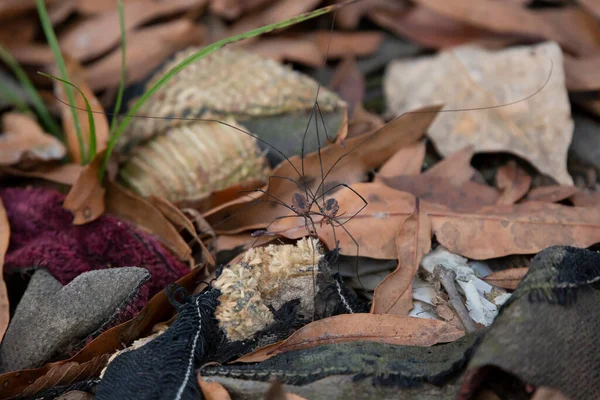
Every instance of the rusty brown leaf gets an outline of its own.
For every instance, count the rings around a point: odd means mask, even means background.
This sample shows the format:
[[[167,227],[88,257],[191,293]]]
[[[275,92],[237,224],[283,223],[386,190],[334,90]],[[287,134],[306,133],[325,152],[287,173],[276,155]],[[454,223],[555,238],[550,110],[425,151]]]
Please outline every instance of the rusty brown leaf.
[[[68,49],[69,55],[82,62],[98,57],[110,50],[119,44],[120,38],[119,16],[116,7],[87,19],[76,25],[61,35],[59,42],[62,49]],[[124,9],[125,28],[129,46],[130,34],[135,28],[153,20],[167,17],[190,9],[203,7],[208,0],[163,0],[150,2],[142,1],[126,3]]]
[[[528,272],[528,268],[523,267],[521,268],[513,268],[495,272],[485,277],[484,280],[490,284],[499,287],[506,289],[515,290],[521,280]]]
[[[567,88],[571,91],[585,91],[600,90],[600,73],[598,72],[600,68],[600,55],[592,55],[591,57],[581,58],[576,58],[565,53],[565,66],[566,82]]]
[[[251,52],[280,62],[289,61],[299,63],[316,68],[321,67],[325,64],[325,56],[314,42],[306,39],[298,38],[287,38],[278,37],[274,38],[262,38],[257,41],[252,41],[245,44],[246,49]]]
[[[431,222],[428,216],[422,212],[419,206],[419,201],[417,197],[414,212],[404,223],[396,238],[396,243],[399,263],[396,269],[390,274],[376,287],[371,308],[372,313],[379,314],[407,315],[412,308],[412,281],[417,271],[422,258],[426,254],[431,250]]]
[[[321,345],[336,343],[358,341],[366,341],[399,345],[424,346],[431,346],[437,343],[451,342],[463,336],[464,332],[443,321],[387,314],[358,314],[344,314],[315,321],[301,328],[284,341],[257,350],[240,358],[235,362],[259,362],[285,352],[310,348]]]
[[[544,186],[535,188],[530,191],[527,195],[525,199],[528,201],[536,201],[554,203],[559,202],[577,195],[580,190],[577,186],[557,185],[555,186]],[[577,206],[579,205],[575,204]]]
[[[127,51],[126,55],[127,85],[136,82],[143,78],[168,57],[179,50],[192,45],[201,43],[204,35],[202,26],[195,25],[192,21],[184,18],[135,30],[127,36]],[[90,86],[94,91],[118,86],[121,67],[121,51],[117,48],[101,59],[91,64],[86,69]]]
[[[198,383],[202,392],[203,398],[207,400],[232,400],[228,392],[220,383],[216,382],[208,382],[203,379],[198,372],[197,377]]]
[[[332,32],[329,30],[316,31],[302,35],[301,37],[314,42],[320,50],[320,52],[330,58],[357,57],[365,57],[375,52],[379,48],[384,37],[383,32],[371,31],[349,32]]]
[[[451,154],[424,172],[425,175],[446,179],[451,184],[459,186],[468,181],[472,178],[476,171],[470,164],[471,159],[475,152],[473,146],[470,145]]]
[[[69,57],[65,57],[70,82],[81,90],[87,98],[90,105],[91,109],[98,112],[93,113],[93,118],[95,126],[96,142],[96,149],[97,153],[102,152],[107,146],[109,134],[109,127],[107,118],[100,103],[86,80],[85,72],[76,60]],[[77,163],[81,163],[83,157],[80,150],[76,127],[74,123],[72,111],[67,98],[65,90],[65,86],[62,82],[55,81],[55,92],[61,101],[60,105],[63,127],[66,136],[68,148],[71,160]],[[76,91],[74,91],[76,112],[78,115],[84,147],[86,154],[90,153],[89,147],[90,139],[90,128],[84,98]]]
[[[422,137],[423,133],[435,116],[440,106],[424,107],[414,113],[399,118],[370,134],[347,139],[343,147],[336,144],[321,149],[323,171],[332,171],[327,175],[325,191],[341,182],[349,185],[366,180],[368,171],[380,166],[400,148],[413,143]],[[281,206],[277,207],[262,200],[271,200],[265,195],[256,194],[251,197],[257,200],[252,201],[247,198],[233,201],[210,211],[205,215],[208,222],[220,233],[236,233],[247,230],[264,228],[276,218],[289,214],[289,210]],[[304,157],[304,182],[308,183],[309,189],[314,192],[321,183],[321,166],[318,153],[314,152]],[[300,190],[296,183],[286,179],[274,178],[265,190],[272,196],[286,202],[290,202],[294,194]],[[296,171],[302,171],[302,162],[300,156],[290,158],[290,163],[284,162],[274,169],[272,175],[287,177],[297,181],[300,177]],[[395,254],[393,243],[390,248],[390,253]],[[386,241],[393,241],[393,236]]]
[[[72,212],[74,216],[73,224],[78,225],[90,222],[98,218],[104,213],[105,207],[105,190],[99,179],[98,171],[103,161],[104,155],[104,151],[97,155],[95,159],[82,169],[77,179],[65,199],[63,205],[64,208]]]
[[[392,113],[400,114],[422,103],[443,102],[448,105],[447,109],[482,108],[516,102],[510,106],[490,109],[441,114],[427,131],[441,155],[449,155],[468,145],[474,145],[476,152],[510,152],[527,160],[541,172],[562,184],[573,184],[566,167],[567,153],[573,134],[573,127],[568,96],[564,84],[561,50],[556,43],[547,42],[537,45],[516,47],[499,51],[489,51],[473,46],[463,46],[442,52],[432,57],[422,57],[416,60],[396,61],[390,64],[387,70],[384,87]],[[519,91],[506,92],[505,81],[510,81]],[[544,95],[532,95],[543,87]]]
[[[382,178],[392,178],[397,176],[406,175],[411,176],[420,174],[424,159],[426,150],[426,143],[423,141],[410,145],[406,146],[398,150],[381,168],[378,172],[375,178],[375,182],[380,182]]]
[[[445,16],[488,30],[503,34],[518,34],[524,37],[542,38],[558,42],[564,48],[578,55],[592,54],[600,49],[600,28],[591,17],[577,7],[567,7],[551,10],[540,10],[536,11],[508,2],[499,2],[491,0],[484,0],[474,3],[468,0],[454,0],[441,2],[436,0],[416,0],[416,3]]]
[[[497,201],[497,204],[502,205],[510,205],[514,204],[522,198],[529,190],[532,181],[532,177],[514,161],[511,161],[500,167],[497,172],[495,177],[496,187],[502,191],[501,195]]]
[[[66,150],[62,143],[54,137],[44,132],[37,122],[28,115],[12,112],[2,114],[2,128],[4,132],[0,136],[0,165],[5,166],[16,166],[20,168],[28,169],[42,162],[61,160],[66,154]]]
[[[10,316],[10,311],[8,295],[6,285],[3,278],[3,268],[4,260],[9,243],[10,237],[10,226],[2,200],[0,198],[0,344],[8,327]]]

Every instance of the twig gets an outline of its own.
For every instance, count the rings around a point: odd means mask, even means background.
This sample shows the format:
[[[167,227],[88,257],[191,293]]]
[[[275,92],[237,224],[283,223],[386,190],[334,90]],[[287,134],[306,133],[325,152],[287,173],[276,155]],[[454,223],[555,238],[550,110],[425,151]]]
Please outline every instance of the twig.
[[[476,331],[476,328],[457,290],[455,281],[456,277],[456,273],[452,270],[446,269],[443,265],[439,264],[434,269],[434,277],[439,280],[449,296],[449,304],[458,316],[462,323],[467,333]]]

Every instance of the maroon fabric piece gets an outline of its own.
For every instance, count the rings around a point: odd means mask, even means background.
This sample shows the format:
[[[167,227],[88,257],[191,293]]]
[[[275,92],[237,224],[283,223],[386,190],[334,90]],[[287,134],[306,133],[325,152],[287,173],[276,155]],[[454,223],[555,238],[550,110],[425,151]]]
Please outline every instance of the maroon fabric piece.
[[[151,278],[147,284],[148,296],[152,297],[170,283],[175,281],[189,272],[189,267],[179,261],[159,244],[158,240],[127,223],[106,215],[90,223],[83,225],[72,225],[73,215],[61,207],[65,197],[56,191],[42,188],[0,188],[0,195],[6,209],[11,231],[9,248],[5,258],[4,273],[9,274],[33,267],[46,268],[61,284],[66,285],[78,275],[87,271],[106,268],[134,266],[145,268],[150,272]],[[141,296],[138,300],[146,301],[146,296]]]

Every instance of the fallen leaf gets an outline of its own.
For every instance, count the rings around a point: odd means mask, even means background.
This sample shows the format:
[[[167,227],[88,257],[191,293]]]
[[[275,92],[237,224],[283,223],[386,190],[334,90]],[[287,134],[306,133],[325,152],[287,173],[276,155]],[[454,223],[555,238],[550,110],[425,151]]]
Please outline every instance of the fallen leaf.
[[[532,181],[532,177],[514,161],[511,161],[500,167],[497,172],[495,177],[496,187],[502,191],[501,195],[497,201],[497,204],[502,205],[510,205],[514,204],[524,196],[529,190]]]
[[[98,375],[111,354],[130,344],[141,337],[148,336],[155,325],[171,318],[174,308],[168,299],[165,289],[153,297],[136,317],[104,332],[88,344],[70,359],[47,364],[40,368],[9,372],[0,375],[0,379],[3,389],[0,393],[0,399],[7,399],[22,395],[27,389],[30,396],[34,396],[34,390],[44,390],[46,385],[52,381],[56,382],[56,372],[67,372],[66,378],[71,378],[76,375],[75,379],[82,381]],[[196,286],[198,281],[204,278],[202,269],[194,269],[175,283],[192,291]],[[60,369],[55,368],[68,364],[66,368]],[[44,377],[51,372],[50,377]]]
[[[135,30],[127,36],[127,50],[126,54],[127,84],[136,82],[142,79],[162,63],[165,59],[179,50],[192,45],[201,43],[203,38],[203,28],[186,19],[180,19],[171,22],[167,22]],[[117,48],[104,57],[86,67],[88,79],[91,88],[96,91],[110,87],[118,87],[121,68],[121,51]]]
[[[4,172],[10,175],[45,179],[52,182],[69,185],[73,185],[81,173],[84,167],[78,164],[66,164],[50,167],[43,166],[32,170],[25,171],[9,167],[1,168],[0,171]]]
[[[584,58],[576,58],[566,54],[564,56],[564,65],[566,77],[566,82],[567,88],[571,91],[585,91],[600,90],[600,75],[598,72],[600,65],[600,56],[596,55]]]
[[[95,0],[77,0],[77,11],[85,15],[91,15],[111,10],[115,7],[114,3],[103,2],[99,2]],[[123,0],[124,5],[129,3],[142,1],[143,2],[151,2],[148,0]]]
[[[107,118],[101,105],[94,93],[87,84],[84,71],[77,61],[69,57],[65,57],[69,79],[70,82],[81,90],[87,98],[90,106],[91,110],[96,111],[93,115],[96,139],[96,154],[101,153],[107,146],[109,134],[109,126]],[[62,82],[54,81],[55,92],[58,98],[62,101],[59,106],[61,111],[62,123],[66,138],[71,161],[81,163],[83,159],[75,125],[73,118],[73,110],[69,105],[68,97],[66,95],[65,86]],[[81,133],[83,141],[83,150],[88,156],[90,153],[90,128],[86,105],[84,99],[78,91],[72,88],[75,101],[75,105],[81,129]]]
[[[197,373],[197,377],[198,383],[202,392],[203,398],[207,400],[232,400],[228,392],[220,383],[216,382],[208,382],[202,379],[200,373]]]
[[[20,43],[11,49],[11,53],[21,64],[34,65],[53,65],[54,61],[54,56],[49,46],[45,44],[31,43]]]
[[[305,398],[290,392],[286,392],[282,384],[276,381],[273,381],[270,386],[266,393],[265,392],[264,400],[306,400]]]
[[[381,181],[381,178],[391,178],[402,175],[407,175],[412,176],[420,174],[422,167],[426,151],[426,143],[423,141],[400,148],[379,170],[374,180],[376,182]]]
[[[300,36],[316,43],[322,54],[328,58],[359,57],[365,57],[375,52],[382,43],[384,36],[383,32],[371,31],[341,32],[326,30],[319,30]]]
[[[515,290],[521,280],[527,273],[529,269],[525,267],[521,268],[513,268],[495,272],[485,277],[483,280],[492,285],[506,289]]]
[[[3,275],[2,271],[6,252],[8,248],[10,236],[10,227],[4,206],[0,199],[0,344],[8,327],[10,316],[10,311],[8,295],[6,285],[3,279]]]
[[[260,180],[249,180],[233,185],[221,190],[216,190],[198,199],[181,201],[175,203],[180,209],[187,208],[192,208],[202,213],[206,212],[212,209],[239,198],[244,197],[246,192],[261,188],[265,186],[265,182]]]
[[[64,0],[55,3],[48,7],[48,14],[53,26],[56,26],[61,23],[65,20],[75,11],[76,5],[76,0]]]
[[[573,122],[570,115],[570,106],[565,88],[561,49],[554,43],[545,43],[539,45],[518,47],[496,52],[491,52],[473,47],[465,46],[442,52],[435,56],[406,61],[397,61],[391,64],[386,73],[384,87],[391,111],[397,115],[424,103],[444,102],[450,106],[445,109],[482,108],[517,102],[509,106],[470,111],[441,113],[427,132],[442,155],[448,155],[468,145],[473,145],[476,152],[510,152],[527,160],[541,172],[564,184],[573,184],[566,168],[567,151],[573,134]],[[507,94],[504,82],[511,82],[511,87],[520,89]],[[548,70],[551,59],[553,68],[547,85]],[[543,87],[543,93],[535,94]]]
[[[379,314],[407,315],[412,308],[412,281],[418,270],[422,257],[431,250],[431,222],[427,215],[420,210],[418,198],[416,200],[414,212],[404,223],[396,238],[396,243],[399,263],[396,269],[391,273],[376,287],[370,313]]]
[[[432,177],[443,178],[453,185],[459,186],[468,181],[472,178],[476,171],[470,164],[470,162],[475,152],[473,146],[468,146],[451,154],[424,172],[424,175]]]
[[[387,0],[362,0],[346,6],[337,11],[336,20],[336,24],[345,29],[356,29],[362,17],[371,11],[375,10],[379,11],[380,10],[387,13],[405,11],[409,6],[403,2],[391,2]],[[344,0],[336,0],[338,3]]]
[[[533,10],[508,2],[499,2],[491,0],[485,0],[474,3],[468,0],[454,0],[442,2],[434,0],[416,0],[416,3],[445,16],[488,30],[503,34],[518,34],[526,38],[542,38],[558,42],[564,48],[579,55],[591,54],[599,50],[600,38],[600,28],[590,17],[577,7],[567,7],[551,10]]]
[[[191,263],[191,250],[179,233],[167,218],[162,214],[160,210],[147,200],[134,194],[108,179],[105,183],[106,189],[106,212],[119,218],[127,220],[135,224],[138,228],[143,229],[155,235],[175,256],[181,260],[186,260]]]
[[[358,67],[355,59],[351,57],[347,57],[338,65],[328,85],[332,90],[339,94],[342,99],[348,104],[348,113],[350,118],[353,117],[355,108],[363,103],[366,88],[365,85],[365,77]]]
[[[594,0],[579,0],[578,3],[580,4],[598,18],[600,18],[600,4]]]
[[[4,133],[0,134],[0,165],[5,166],[16,165],[20,168],[28,169],[41,162],[60,160],[66,155],[66,150],[62,143],[54,137],[44,132],[37,122],[28,115],[12,112],[7,112],[2,115],[2,128]]]
[[[578,207],[596,207],[600,206],[600,193],[598,192],[586,190],[578,190],[574,195],[570,197],[571,202]]]
[[[463,336],[464,332],[443,321],[385,314],[343,314],[315,321],[306,325],[291,335],[288,339],[255,351],[236,360],[235,362],[259,362],[285,352],[310,348],[321,345],[355,341],[365,341],[398,345],[431,346],[437,343],[451,342]]]
[[[259,8],[275,1],[273,0],[210,0],[210,9],[213,14],[228,19],[236,19],[241,15]]]
[[[63,207],[73,213],[74,217],[73,224],[78,225],[90,222],[98,218],[104,213],[105,207],[105,190],[100,181],[98,171],[103,161],[104,155],[104,151],[96,156],[88,165],[83,168],[64,201]]]
[[[114,7],[85,20],[69,29],[60,36],[59,42],[61,49],[68,49],[69,55],[81,62],[87,61],[100,56],[119,44],[121,37],[118,10]],[[136,27],[141,26],[150,21],[163,18],[195,8],[203,7],[207,0],[174,0],[164,1],[144,1],[132,2],[124,4],[124,15],[125,29],[129,46],[130,34]]]
[[[14,49],[33,41],[35,37],[37,25],[37,21],[30,15],[24,15],[19,17],[8,19],[10,20],[2,20],[2,29],[0,29],[0,43],[12,52]]]
[[[421,109],[397,119],[372,133],[345,140],[344,147],[332,144],[320,150],[323,171],[329,171],[324,187],[325,192],[340,183],[350,185],[356,182],[366,180],[368,171],[380,166],[400,148],[413,143],[422,137],[423,132],[433,119],[439,107],[435,106]],[[299,177],[300,171],[304,171],[303,181],[313,193],[322,183],[321,168],[318,152],[313,152],[302,159],[298,156],[290,158],[288,162],[283,162],[272,171],[272,176],[282,176],[287,179],[272,178],[268,186],[264,189],[270,196],[258,193],[254,193],[248,198],[233,201],[208,212],[205,217],[218,233],[226,233],[230,234],[253,229],[263,229],[277,217],[289,215],[289,209],[264,201],[276,198],[288,203],[295,193],[301,191],[295,182]],[[392,244],[388,253],[395,257],[394,245]],[[392,236],[387,238],[385,242],[394,240]],[[363,203],[358,196],[354,195],[362,205]]]
[[[307,39],[295,38],[283,38],[278,37],[274,38],[262,38],[257,41],[253,41],[249,43],[245,43],[245,49],[251,52],[279,62],[284,62],[286,61],[295,62],[316,68],[321,67],[325,64],[325,57],[315,43]]]
[[[533,201],[554,203],[562,201],[576,195],[581,190],[575,186],[565,186],[557,185],[555,186],[544,186],[535,188],[530,191],[526,196],[525,200],[529,201]],[[578,203],[574,205],[579,206]]]

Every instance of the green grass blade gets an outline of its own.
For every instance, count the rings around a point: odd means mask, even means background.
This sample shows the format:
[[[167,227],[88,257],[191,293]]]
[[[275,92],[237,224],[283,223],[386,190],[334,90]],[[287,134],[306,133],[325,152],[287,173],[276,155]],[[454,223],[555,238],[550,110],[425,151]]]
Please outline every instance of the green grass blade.
[[[120,110],[124,91],[125,87],[126,75],[126,34],[124,18],[124,10],[122,0],[117,1],[118,8],[120,29],[121,33],[121,76],[113,114],[112,118],[110,131],[112,135],[115,131],[117,124],[117,117]]]
[[[43,0],[36,0],[37,8],[40,20],[48,43],[52,51],[63,81],[64,82],[69,80],[68,73],[66,67],[53,27]],[[74,95],[72,88],[65,84],[65,91],[69,102],[75,126],[82,162],[85,166],[89,159],[86,155],[82,134],[81,127],[75,107],[76,107]]]
[[[90,132],[89,155],[90,162],[96,155],[97,148],[96,139],[96,135],[95,122],[93,116],[93,111],[85,94],[75,85],[61,78],[48,74],[41,72],[37,72],[40,74],[47,77],[61,82],[77,90],[83,98],[84,100],[87,112]]]
[[[29,96],[30,99],[46,130],[54,136],[60,139],[63,139],[61,130],[58,124],[54,121],[44,103],[27,74],[10,52],[0,45],[0,58],[10,69],[19,81]]]
[[[215,51],[229,44],[242,40],[258,36],[279,29],[285,28],[293,25],[325,14],[354,2],[358,0],[350,0],[345,2],[330,6],[325,7],[291,18],[287,20],[260,27],[251,31],[229,37],[208,45],[201,50],[190,56],[174,67],[163,76],[147,91],[140,97],[123,119],[111,136],[107,148],[99,173],[102,180],[108,162],[111,154],[118,140],[127,127],[134,115],[148,99],[178,73],[190,64]]]

